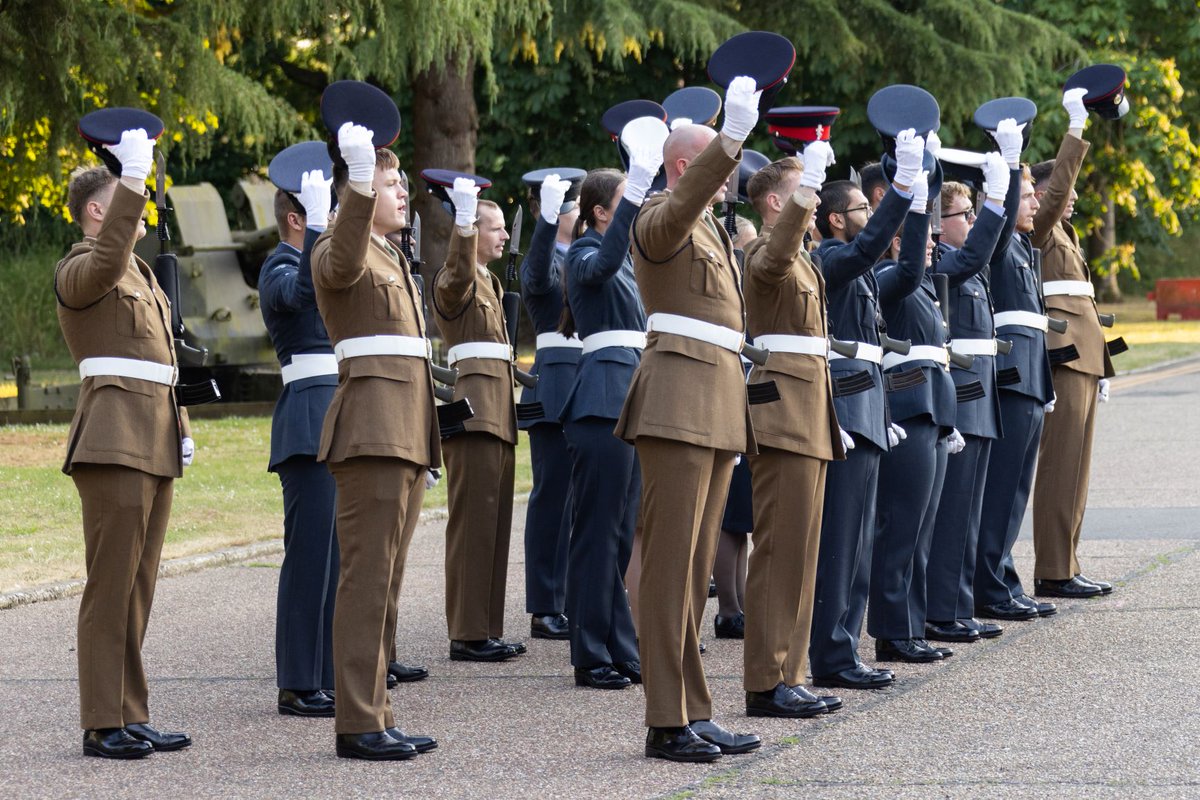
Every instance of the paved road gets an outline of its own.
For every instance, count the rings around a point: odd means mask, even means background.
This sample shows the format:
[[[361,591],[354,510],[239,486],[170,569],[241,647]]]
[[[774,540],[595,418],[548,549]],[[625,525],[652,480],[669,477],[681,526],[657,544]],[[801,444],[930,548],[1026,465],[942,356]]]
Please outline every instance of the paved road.
[[[1200,687],[1194,667],[1200,648],[1200,495],[1195,460],[1200,451],[1200,361],[1168,373],[1118,379],[1110,404],[1101,407],[1092,500],[1082,555],[1087,573],[1118,581],[1117,593],[1107,599],[1064,603],[1055,618],[1012,625],[999,640],[965,646],[944,665],[899,667],[899,685],[878,693],[847,693],[845,710],[825,719],[804,721],[747,720],[741,713],[741,643],[708,639],[707,667],[720,721],[764,736],[763,751],[702,766],[644,760],[641,691],[595,692],[572,687],[565,643],[531,640],[529,656],[501,665],[454,664],[447,659],[442,601],[443,526],[431,521],[416,533],[403,596],[399,636],[405,659],[428,664],[434,676],[391,693],[404,727],[440,738],[438,751],[403,764],[364,764],[334,758],[332,721],[283,718],[275,714],[272,651],[276,566],[268,563],[219,568],[162,581],[146,645],[155,723],[189,729],[197,744],[188,750],[132,763],[105,762],[80,756],[73,645],[77,598],[0,611],[0,785],[6,798],[126,796],[233,797],[848,797],[1200,797]],[[510,636],[524,632],[521,553],[514,545],[507,616]],[[1017,545],[1018,567],[1031,575],[1031,543],[1025,537]]]

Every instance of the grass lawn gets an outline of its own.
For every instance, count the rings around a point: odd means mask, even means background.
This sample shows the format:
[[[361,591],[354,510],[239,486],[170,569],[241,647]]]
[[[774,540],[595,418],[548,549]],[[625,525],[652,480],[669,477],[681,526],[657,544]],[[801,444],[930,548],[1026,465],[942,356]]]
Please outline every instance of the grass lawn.
[[[264,416],[193,421],[193,433],[198,449],[196,462],[175,485],[174,504],[163,556],[173,558],[282,537],[282,497],[277,477],[265,470],[269,447],[270,419]],[[0,593],[83,575],[83,544],[80,526],[80,505],[72,480],[61,472],[68,424],[0,427]],[[515,492],[519,495],[531,490],[528,438],[522,435],[518,443]],[[425,509],[446,506],[445,479],[425,496]]]
[[[1100,306],[1101,311],[1115,314],[1117,321],[1112,329],[1106,329],[1106,338],[1112,339],[1122,335],[1130,347],[1129,351],[1113,358],[1114,367],[1118,373],[1126,372],[1166,361],[1200,355],[1200,321],[1156,321],[1154,303],[1143,300]]]

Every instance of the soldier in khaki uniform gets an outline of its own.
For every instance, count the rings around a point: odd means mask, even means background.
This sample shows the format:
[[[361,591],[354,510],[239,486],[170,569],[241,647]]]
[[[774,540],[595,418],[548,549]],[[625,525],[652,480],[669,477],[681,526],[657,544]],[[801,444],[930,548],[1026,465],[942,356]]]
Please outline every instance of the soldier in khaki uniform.
[[[811,625],[827,461],[845,457],[835,414],[827,359],[826,308],[823,277],[802,245],[817,202],[816,192],[834,155],[827,141],[814,141],[804,150],[804,161],[790,157],[766,166],[749,181],[749,195],[764,222],[761,234],[745,249],[747,328],[758,346],[771,350],[767,365],[752,369],[750,383],[774,380],[781,396],[780,402],[750,406],[760,453],[751,459],[755,524],[746,593],[745,685],[747,713],[752,716],[811,717],[842,706],[837,697],[819,698],[804,688]]]
[[[738,166],[742,144],[757,120],[758,95],[752,78],[737,77],[727,89],[724,127],[719,135],[704,126],[684,125],[673,131],[664,146],[668,192],[647,198],[632,227],[635,275],[648,315],[648,342],[614,433],[635,445],[643,472],[641,573],[639,635],[643,679],[646,692],[647,756],[684,761],[711,761],[724,753],[745,752],[760,745],[758,737],[735,735],[711,722],[711,699],[700,658],[699,631],[726,493],[736,454],[757,452],[739,355],[744,339],[744,310],[740,272],[729,237],[711,215],[711,206],[722,198],[726,182]]]
[[[1076,195],[1074,185],[1090,145],[1081,138],[1088,114],[1082,98],[1087,90],[1080,88],[1066,91],[1063,103],[1071,118],[1055,160],[1037,164],[1031,170],[1040,207],[1034,217],[1033,244],[1042,250],[1042,275],[1047,312],[1070,322],[1066,333],[1047,332],[1047,345],[1051,358],[1055,400],[1052,413],[1047,413],[1040,443],[1034,487],[1035,594],[1041,596],[1088,597],[1111,592],[1112,584],[1082,577],[1077,552],[1087,500],[1096,406],[1107,399],[1108,380],[1114,373],[1096,309],[1090,275],[1071,219]],[[1074,345],[1079,358],[1058,362],[1054,354]]]
[[[511,347],[508,342],[501,298],[503,291],[499,280],[485,265],[500,256],[508,238],[501,210],[494,202],[477,200],[478,187],[471,178],[456,177],[451,193],[456,219],[446,265],[434,278],[434,309],[448,349],[448,363],[458,370],[454,399],[468,398],[475,415],[463,425],[465,430],[445,440],[449,510],[446,557],[446,605],[451,660],[502,661],[526,651],[524,645],[501,641],[512,515],[516,430]]]
[[[168,301],[148,265],[133,255],[134,243],[144,235],[145,183],[151,164],[154,143],[141,128],[125,131],[110,149],[122,165],[119,181],[107,168],[95,168],[76,175],[69,186],[69,209],[85,236],[56,267],[54,282],[60,326],[83,379],[62,470],[73,478],[82,502],[87,582],[80,605],[77,648],[84,755],[136,759],[158,750],[176,750],[192,743],[186,733],[163,734],[149,725],[148,690],[141,655],[173,493],[173,481],[191,461],[192,449],[186,412],[178,406],[173,387],[177,373]]]

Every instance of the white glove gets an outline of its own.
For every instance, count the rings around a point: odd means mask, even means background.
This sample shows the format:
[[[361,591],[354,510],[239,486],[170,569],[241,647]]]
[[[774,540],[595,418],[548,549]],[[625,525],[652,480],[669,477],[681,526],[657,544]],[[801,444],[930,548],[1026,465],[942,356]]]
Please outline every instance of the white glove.
[[[745,76],[740,76],[733,79],[727,88],[724,104],[724,119],[721,132],[730,139],[739,142],[744,141],[751,133],[758,120],[759,113],[758,109],[761,91],[756,90],[755,79]]]
[[[543,180],[540,191],[540,216],[549,223],[557,225],[558,221],[559,210],[571,185],[570,181],[561,179],[557,174],[550,174]]]
[[[1018,125],[1014,118],[1006,118],[999,122],[994,134],[994,138],[1006,163],[1012,168],[1019,166],[1021,153],[1023,149],[1023,134],[1024,124]]]
[[[947,448],[948,454],[952,455],[960,453],[965,447],[966,443],[964,438],[957,428],[954,428],[950,434],[946,437]]]
[[[144,182],[149,174],[153,161],[153,152],[155,141],[148,138],[147,132],[141,128],[123,131],[120,141],[116,144],[104,146],[117,158],[121,165],[122,178],[129,178],[137,182]]]
[[[434,488],[439,481],[441,476],[439,471],[430,469],[425,472],[424,478],[426,490],[430,490]]]
[[[671,121],[669,127],[672,132],[681,126],[693,124],[693,120],[686,117],[677,117]]]
[[[1087,94],[1087,90],[1081,86],[1064,92],[1062,104],[1069,116],[1069,129],[1082,129],[1086,126],[1088,119],[1088,112],[1082,98]]]
[[[847,431],[839,427],[839,432],[843,449],[847,451],[854,449],[855,445],[853,438]]]
[[[473,227],[476,219],[477,211],[477,197],[480,189],[473,179],[462,177],[456,177],[450,192],[451,201],[455,209],[455,223],[458,228],[469,229]]]
[[[817,140],[810,143],[804,148],[802,156],[803,171],[799,186],[820,190],[826,178],[826,171],[828,167],[834,164],[836,160],[831,146],[828,141]]]
[[[644,145],[637,145],[629,150],[630,163],[623,197],[636,205],[640,206],[649,190],[663,163],[663,152],[661,147]]]
[[[893,183],[910,187],[923,166],[925,144],[923,138],[916,135],[915,130],[910,128],[900,132],[896,138],[895,156],[897,164],[896,171]]]
[[[182,465],[185,467],[192,465],[194,460],[195,450],[194,440],[190,437],[182,437],[181,444]]]
[[[318,230],[324,230],[327,226],[331,203],[330,187],[333,179],[325,179],[321,170],[304,171],[302,175],[301,189],[296,198],[304,208],[306,217],[306,226]]]
[[[1098,401],[1101,403],[1107,403],[1109,399],[1109,391],[1110,381],[1106,378],[1101,378],[1098,383]]]
[[[910,189],[914,195],[910,205],[910,210],[915,213],[926,214],[928,209],[928,193],[929,189],[928,180],[928,171],[921,170],[911,184]]]
[[[1055,392],[1050,401],[1044,405],[1044,413],[1052,413],[1055,408],[1057,396]]]
[[[339,150],[343,159],[347,163],[349,181],[356,183],[372,183],[376,159],[372,130],[347,121],[339,128],[338,135]]]
[[[1010,187],[1011,171],[1003,156],[997,152],[990,152],[985,155],[985,160],[981,167],[984,177],[987,199],[997,203],[1003,205]]]
[[[926,138],[926,151],[932,156],[936,157],[942,146],[940,139],[936,131],[930,131]]]
[[[902,427],[895,423],[890,423],[887,434],[890,447],[896,447],[899,443],[907,438],[907,433]]]

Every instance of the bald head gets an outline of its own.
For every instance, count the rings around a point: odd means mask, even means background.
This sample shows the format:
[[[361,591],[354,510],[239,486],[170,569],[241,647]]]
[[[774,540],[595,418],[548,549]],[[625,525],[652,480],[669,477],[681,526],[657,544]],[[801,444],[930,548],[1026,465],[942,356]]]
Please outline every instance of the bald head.
[[[664,144],[664,162],[668,188],[673,188],[689,163],[706,148],[717,135],[715,130],[707,126],[688,124],[677,128],[669,134]]]

